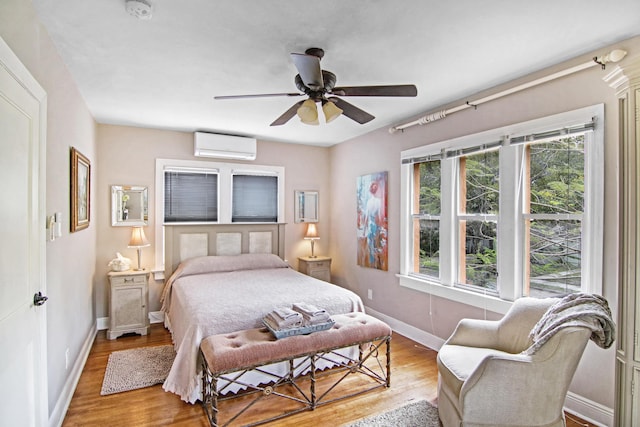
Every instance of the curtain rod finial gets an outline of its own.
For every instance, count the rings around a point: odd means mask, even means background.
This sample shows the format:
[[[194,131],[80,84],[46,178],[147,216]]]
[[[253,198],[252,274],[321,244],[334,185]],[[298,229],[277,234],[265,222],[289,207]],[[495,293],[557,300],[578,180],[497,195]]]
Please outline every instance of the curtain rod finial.
[[[603,56],[597,57],[599,56],[593,57],[593,61],[600,65],[601,65],[602,69],[605,69],[607,63],[616,63],[623,59],[627,55],[626,51],[620,49],[616,49]]]

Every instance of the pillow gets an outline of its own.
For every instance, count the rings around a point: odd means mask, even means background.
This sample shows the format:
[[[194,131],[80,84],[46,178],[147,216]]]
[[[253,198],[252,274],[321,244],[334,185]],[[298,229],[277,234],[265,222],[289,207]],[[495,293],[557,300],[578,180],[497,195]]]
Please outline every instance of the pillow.
[[[180,269],[180,276],[219,272],[226,272],[242,270],[264,269],[275,268],[287,268],[289,265],[276,255],[272,254],[261,253],[259,254],[248,254],[221,256],[205,256],[188,259],[182,262],[176,271]]]

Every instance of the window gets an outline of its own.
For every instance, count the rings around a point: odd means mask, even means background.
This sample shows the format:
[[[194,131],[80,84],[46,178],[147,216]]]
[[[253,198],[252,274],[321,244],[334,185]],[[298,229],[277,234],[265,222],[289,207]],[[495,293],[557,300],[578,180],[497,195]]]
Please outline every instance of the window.
[[[440,160],[428,160],[414,165],[414,185],[417,190],[415,194],[413,221],[414,244],[417,249],[414,254],[414,272],[436,278],[439,278],[439,250],[440,208],[441,203],[440,190]]]
[[[216,222],[218,218],[218,172],[204,169],[196,172],[166,169],[164,173],[164,223],[205,222]]]
[[[525,268],[524,295],[543,296],[581,291],[582,237],[582,227],[584,208],[584,145],[585,135],[573,137],[553,140],[544,143],[527,145],[525,155],[528,173],[524,214],[523,218],[525,230]]]
[[[232,195],[233,199],[232,206],[232,222],[277,222],[278,180],[277,176],[271,176],[240,174],[234,174]]]
[[[499,204],[499,171],[498,162],[500,153],[496,150],[458,157],[457,165],[459,169],[458,194],[458,207],[457,218],[459,238],[458,255],[457,284],[467,284],[493,290],[497,290],[497,231]]]
[[[510,301],[522,296],[546,297],[580,291],[601,293],[602,245],[603,134],[604,106],[599,105],[402,152],[403,205],[400,284],[405,286],[484,307],[488,296]]]
[[[161,269],[164,263],[164,226],[175,224],[191,224],[214,223],[220,224],[243,223],[284,223],[284,168],[279,166],[210,162],[212,161],[156,159],[155,224],[156,252],[155,256],[157,269]],[[156,279],[162,278],[157,274]]]

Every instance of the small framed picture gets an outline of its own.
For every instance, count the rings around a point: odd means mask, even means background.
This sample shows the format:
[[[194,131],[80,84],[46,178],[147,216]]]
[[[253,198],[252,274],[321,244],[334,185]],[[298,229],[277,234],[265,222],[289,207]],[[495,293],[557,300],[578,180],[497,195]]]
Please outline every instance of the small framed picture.
[[[72,147],[71,150],[71,192],[70,196],[71,202],[71,218],[70,231],[75,232],[87,228],[90,221],[90,187],[91,167],[89,159]]]

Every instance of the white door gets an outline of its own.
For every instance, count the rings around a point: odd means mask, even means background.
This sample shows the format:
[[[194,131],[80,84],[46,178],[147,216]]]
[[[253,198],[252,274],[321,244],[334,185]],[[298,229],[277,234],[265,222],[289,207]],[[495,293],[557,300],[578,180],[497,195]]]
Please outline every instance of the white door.
[[[44,291],[45,279],[44,187],[43,182],[45,159],[43,130],[46,122],[46,95],[0,37],[0,258],[0,425],[13,426],[43,426],[47,424],[48,412],[46,371],[45,318],[45,306],[35,306],[33,294]]]

